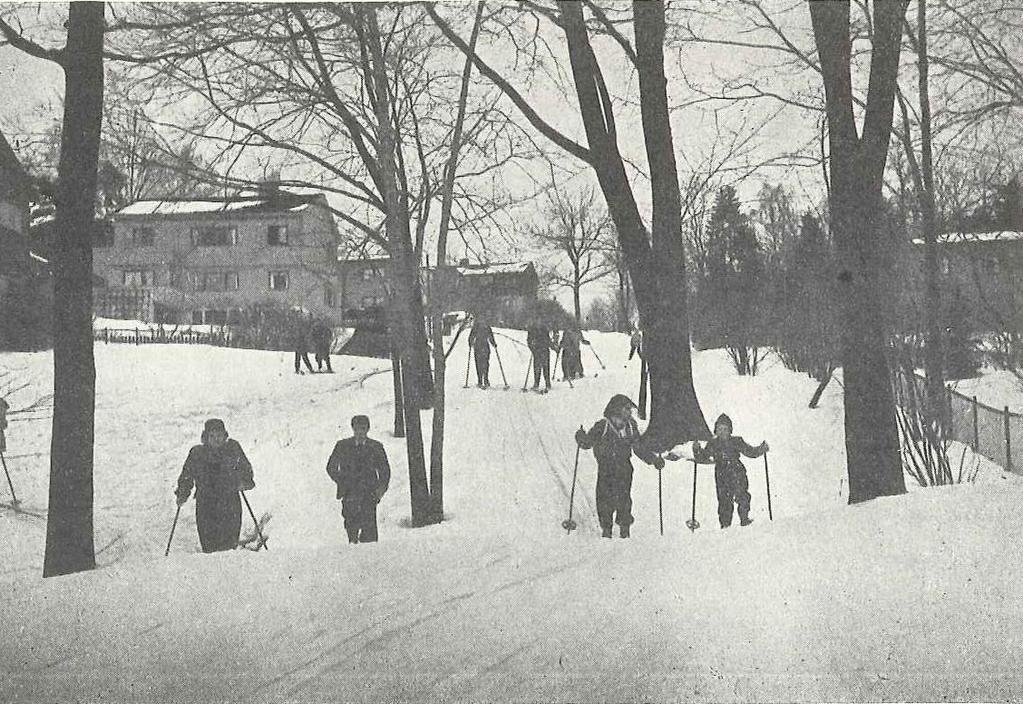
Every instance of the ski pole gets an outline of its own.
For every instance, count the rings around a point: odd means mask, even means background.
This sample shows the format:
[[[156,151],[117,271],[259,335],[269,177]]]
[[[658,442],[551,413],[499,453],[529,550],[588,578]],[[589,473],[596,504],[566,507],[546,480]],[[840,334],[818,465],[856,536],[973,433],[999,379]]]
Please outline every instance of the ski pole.
[[[577,443],[573,473],[573,477],[570,495],[570,505],[568,518],[562,523],[562,527],[566,529],[566,533],[569,534],[578,527],[572,518],[574,505],[574,497],[580,453],[580,447]],[[579,430],[583,430],[582,425]]]
[[[181,507],[178,503],[176,510],[174,520],[172,524],[172,527],[165,552],[165,558],[169,555],[170,548],[180,513]]]
[[[594,355],[600,365],[602,370],[607,369],[599,356],[596,351],[591,344],[587,346],[590,348]]]
[[[0,462],[2,464],[10,490],[12,497],[12,505],[17,507],[20,503],[16,496],[10,474],[8,470],[3,452],[0,452]]]
[[[693,461],[693,477],[692,500],[692,508],[691,519],[686,522],[687,527],[693,532],[699,527],[699,523],[697,522],[695,517],[696,499],[696,491],[697,481],[698,465],[695,459]]]
[[[640,387],[638,397],[638,415],[640,419],[646,420],[647,397],[648,373],[645,358],[641,357],[640,374]]]
[[[768,453],[765,452],[764,457],[764,463],[766,486],[767,497],[769,516],[769,520],[773,521],[773,514],[771,500],[771,495],[768,462]]]
[[[533,363],[533,354],[531,350],[530,355],[529,362],[527,366],[526,375],[522,389],[522,392],[526,392],[529,378],[529,374],[532,369]]]
[[[509,389],[509,385],[504,371],[503,366],[498,348],[495,345],[494,349],[497,360],[504,384],[505,390]]]
[[[561,356],[561,348],[559,347],[556,351],[556,357],[554,363],[553,370],[555,374],[558,368],[558,364]],[[563,375],[563,379],[567,380],[567,376]]]
[[[469,372],[471,360],[473,353],[471,346],[470,346],[467,358],[465,376],[464,388],[468,388],[469,384]]]
[[[658,467],[658,503],[659,513],[660,535],[664,536],[663,508],[662,481],[662,469]]]
[[[268,550],[267,540],[262,535],[261,529],[244,491],[240,491],[242,498],[253,521],[255,529],[261,545],[264,549]]]

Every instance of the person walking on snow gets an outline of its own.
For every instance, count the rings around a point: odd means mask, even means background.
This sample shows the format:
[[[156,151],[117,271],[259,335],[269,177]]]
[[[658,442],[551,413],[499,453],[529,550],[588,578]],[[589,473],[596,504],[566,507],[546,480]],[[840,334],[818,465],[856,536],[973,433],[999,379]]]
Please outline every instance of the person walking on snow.
[[[364,415],[356,415],[351,420],[353,436],[337,442],[327,462],[327,473],[337,486],[336,498],[342,501],[342,515],[349,542],[353,544],[378,541],[377,514],[377,505],[387,490],[390,478],[390,469],[386,453],[381,443],[368,437],[370,426],[369,418]]]
[[[634,329],[630,339],[630,352],[628,358],[630,362],[634,355],[638,355],[642,360],[643,356],[643,333],[637,325]]]
[[[491,328],[482,317],[477,317],[474,321],[468,339],[468,344],[474,355],[475,365],[479,388],[486,388],[490,387],[489,376],[490,350],[492,345],[496,350],[497,345]]]
[[[315,360],[317,364],[317,371],[322,372],[325,363],[327,373],[334,373],[331,366],[330,353],[332,337],[332,332],[329,326],[323,321],[317,321],[312,327],[312,338]]]
[[[633,522],[631,492],[633,473],[631,458],[633,452],[642,460],[658,469],[664,468],[664,460],[643,446],[636,421],[631,415],[635,405],[628,397],[618,394],[610,399],[604,410],[604,416],[588,432],[580,428],[574,436],[579,448],[593,450],[598,466],[596,490],[596,507],[603,538],[611,538],[613,525],[616,521],[620,528],[620,536],[627,539],[630,535],[630,527]]]
[[[722,413],[714,423],[714,436],[702,447],[698,441],[693,442],[693,457],[696,462],[715,465],[715,480],[718,503],[718,515],[721,528],[726,528],[731,525],[733,514],[733,504],[737,505],[741,526],[747,526],[753,522],[749,516],[751,500],[746,469],[740,458],[740,454],[750,458],[760,457],[768,451],[769,447],[766,441],[755,447],[749,446],[742,437],[732,435],[733,425],[730,417]]]
[[[309,326],[304,318],[299,318],[294,325],[292,332],[292,338],[294,353],[294,368],[296,374],[302,374],[301,363],[303,362],[310,373],[314,372],[308,355],[310,347],[310,331]]]
[[[557,348],[551,338],[549,327],[538,321],[529,326],[527,333],[527,345],[532,354],[534,378],[533,390],[539,390],[540,377],[542,373],[545,383],[545,392],[550,390],[551,386],[550,377],[550,351]]]
[[[196,501],[196,524],[203,553],[234,549],[238,544],[241,530],[242,508],[239,492],[255,488],[251,464],[237,441],[230,439],[222,420],[214,418],[205,421],[200,444],[192,447],[178,479],[176,493],[178,507],[187,502],[194,485]]]

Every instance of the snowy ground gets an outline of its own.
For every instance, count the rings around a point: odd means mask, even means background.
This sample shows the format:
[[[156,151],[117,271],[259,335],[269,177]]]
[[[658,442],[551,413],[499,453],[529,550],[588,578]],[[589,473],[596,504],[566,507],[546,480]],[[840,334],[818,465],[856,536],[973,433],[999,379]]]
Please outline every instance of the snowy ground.
[[[407,476],[402,443],[391,437],[390,378],[386,361],[338,357],[334,375],[293,375],[290,355],[206,347],[97,345],[96,534],[100,571],[41,581],[44,521],[0,507],[1,621],[8,636],[0,653],[0,700],[224,701],[619,700],[757,700],[1010,699],[1023,688],[1015,657],[1022,640],[1017,544],[1023,483],[993,475],[987,485],[924,491],[846,508],[840,388],[832,384],[817,411],[805,408],[815,383],[774,364],[756,379],[737,378],[718,351],[695,356],[698,391],[708,419],[726,411],[749,442],[769,441],[775,523],[767,521],[762,460],[748,460],[756,523],[747,529],[716,530],[712,470],[700,468],[696,511],[703,527],[693,535],[683,526],[690,510],[692,464],[671,462],[663,472],[664,538],[657,534],[657,472],[637,461],[633,539],[599,540],[593,508],[595,465],[588,452],[580,460],[575,516],[581,528],[569,537],[562,530],[574,457],[573,430],[596,420],[611,392],[636,393],[638,364],[625,365],[627,337],[591,335],[606,370],[584,349],[588,377],[570,389],[560,381],[547,397],[519,391],[528,357],[519,332],[497,338],[511,391],[464,389],[465,341],[451,357],[445,524],[409,530]],[[172,488],[182,461],[207,416],[222,416],[253,462],[258,488],[248,494],[257,513],[270,512],[270,552],[198,553],[191,503],[183,513],[170,558],[162,557],[173,512]],[[323,464],[354,413],[368,413],[392,460],[392,489],[381,504],[381,544],[352,548],[343,543],[338,506]],[[48,420],[11,423],[9,465],[25,508],[45,512]],[[0,363],[47,388],[49,354],[0,356]],[[491,381],[502,378],[494,357]]]

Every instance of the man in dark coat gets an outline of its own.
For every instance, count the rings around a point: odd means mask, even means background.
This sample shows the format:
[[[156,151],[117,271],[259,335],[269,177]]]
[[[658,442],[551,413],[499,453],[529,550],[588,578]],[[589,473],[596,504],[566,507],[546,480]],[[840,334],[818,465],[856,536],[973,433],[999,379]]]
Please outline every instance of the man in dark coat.
[[[356,414],[351,421],[354,436],[337,441],[327,464],[327,473],[337,486],[337,499],[342,501],[342,515],[349,542],[353,544],[378,541],[376,507],[388,488],[390,477],[390,469],[386,453],[381,443],[367,437],[370,426],[368,416]]]
[[[490,385],[489,376],[490,350],[492,345],[496,350],[497,345],[491,328],[482,317],[477,317],[474,322],[469,334],[468,343],[474,354],[476,371],[478,380],[478,387],[487,389]]]
[[[545,391],[549,391],[551,386],[550,377],[550,350],[556,348],[550,336],[550,331],[546,325],[539,321],[529,326],[527,330],[527,345],[532,354],[534,378],[533,390],[538,390],[542,373],[545,383]]]
[[[314,350],[315,359],[317,363],[317,371],[322,373],[325,362],[327,373],[333,373],[331,365],[330,353],[332,338],[332,332],[329,326],[323,321],[317,321],[312,328],[312,339]]]
[[[202,550],[206,553],[237,548],[240,535],[242,512],[239,492],[255,488],[251,464],[237,441],[229,438],[223,420],[210,418],[205,424],[200,444],[191,448],[178,480],[176,492],[178,506],[183,505],[188,499],[194,485],[196,497],[196,523]]]
[[[636,405],[626,396],[618,394],[611,398],[604,410],[604,416],[588,432],[580,428],[574,436],[581,449],[593,449],[598,466],[596,490],[596,507],[603,538],[612,538],[613,523],[619,524],[621,538],[630,537],[630,527],[633,522],[631,492],[633,469],[631,458],[633,451],[642,460],[658,469],[664,468],[664,460],[643,446],[637,425],[631,414]]]
[[[748,526],[753,521],[749,517],[751,498],[748,488],[748,480],[746,469],[740,459],[740,454],[750,458],[760,457],[768,451],[769,447],[765,441],[755,448],[747,444],[742,437],[732,435],[732,421],[727,415],[721,414],[716,421],[714,427],[714,437],[701,447],[699,442],[693,442],[693,458],[697,463],[715,464],[715,476],[719,521],[721,528],[725,528],[731,525],[733,514],[733,503],[737,505],[741,526]]]
[[[310,347],[310,326],[304,318],[299,318],[295,324],[292,333],[294,353],[294,366],[296,374],[302,374],[301,365],[302,361],[310,373],[314,372],[310,361],[308,355]]]

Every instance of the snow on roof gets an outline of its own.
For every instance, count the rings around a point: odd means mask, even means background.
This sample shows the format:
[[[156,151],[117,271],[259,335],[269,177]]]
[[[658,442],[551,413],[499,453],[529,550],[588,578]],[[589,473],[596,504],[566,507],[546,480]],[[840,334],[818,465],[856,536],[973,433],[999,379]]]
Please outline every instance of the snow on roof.
[[[306,209],[315,196],[298,196],[289,194],[286,198],[244,198],[224,200],[209,199],[185,200],[141,200],[124,207],[115,214],[119,216],[148,216],[152,215],[169,216],[204,214],[214,214],[243,211],[300,212]]]
[[[994,232],[977,232],[965,233],[961,232],[945,233],[937,236],[936,240],[937,244],[956,244],[1002,242],[1010,242],[1023,241],[1023,231],[996,231]],[[916,245],[924,245],[924,240],[916,237],[912,242]]]
[[[493,263],[473,265],[462,265],[455,267],[463,276],[472,275],[499,274],[508,274],[525,273],[529,271],[532,266],[532,262],[510,262],[508,263]]]

